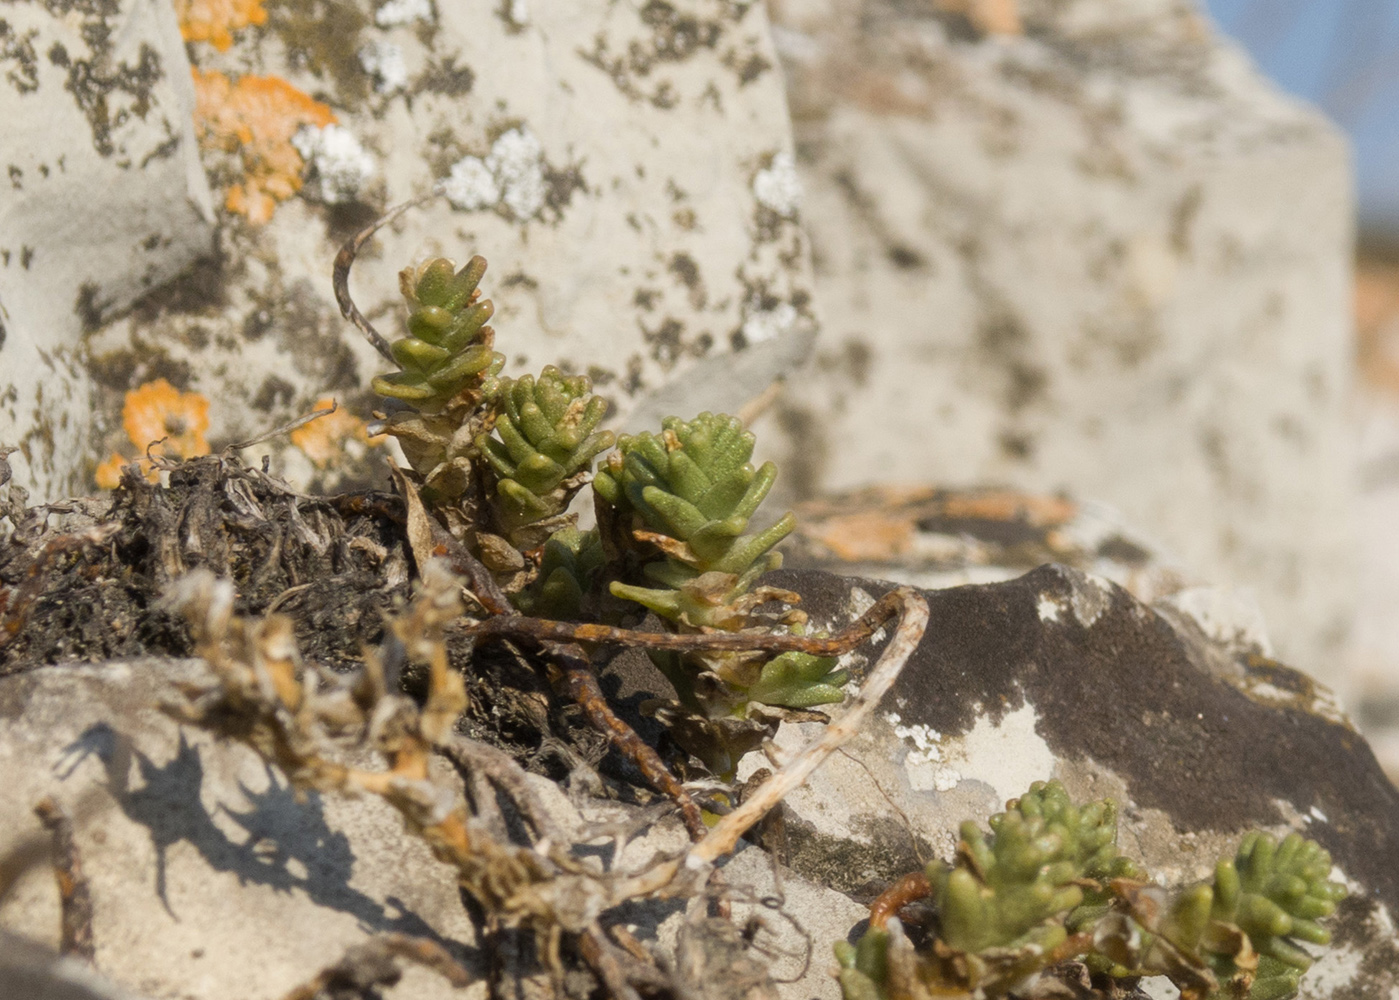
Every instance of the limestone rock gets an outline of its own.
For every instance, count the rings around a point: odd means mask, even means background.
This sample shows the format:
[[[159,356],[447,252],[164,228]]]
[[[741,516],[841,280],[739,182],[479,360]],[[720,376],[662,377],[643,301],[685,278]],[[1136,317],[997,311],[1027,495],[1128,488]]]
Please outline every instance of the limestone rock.
[[[29,939],[0,931],[0,994],[32,1000],[139,1000],[130,993],[96,973],[75,957],[61,957]]]
[[[1114,585],[1066,567],[1046,566],[1013,581],[924,592],[932,611],[928,632],[874,722],[784,802],[790,865],[807,879],[866,899],[937,856],[950,860],[961,820],[982,821],[1035,781],[1059,778],[1077,799],[1112,797],[1120,804],[1119,842],[1156,876],[1176,885],[1205,876],[1247,829],[1299,830],[1328,849],[1352,891],[1335,920],[1336,942],[1303,981],[1303,997],[1380,996],[1399,986],[1399,947],[1393,916],[1399,909],[1399,794],[1324,690],[1305,675],[1255,653],[1228,655],[1199,629],[1178,628]],[[834,627],[851,619],[887,589],[889,585],[785,570],[765,580],[801,592],[816,624]],[[782,726],[777,738],[779,757],[810,738],[820,725]]]
[[[433,859],[424,843],[403,832],[399,816],[376,799],[309,796],[301,802],[249,751],[177,726],[156,708],[183,683],[201,681],[207,670],[198,662],[152,658],[90,666],[46,667],[0,679],[0,764],[7,776],[7,793],[0,805],[0,852],[24,837],[43,836],[30,809],[39,798],[53,794],[75,819],[78,843],[94,900],[97,975],[72,960],[57,961],[43,946],[56,946],[59,924],[53,877],[44,865],[30,871],[0,909],[0,994],[61,1000],[187,1000],[276,1000],[375,932],[393,930],[441,942],[470,968],[483,968],[478,943],[450,870]],[[840,990],[828,972],[828,948],[863,917],[863,906],[789,871],[774,873],[769,855],[750,846],[723,865],[725,883],[737,899],[727,947],[705,920],[703,899],[687,916],[683,900],[631,904],[621,916],[640,940],[676,953],[681,964],[729,954],[762,980],[784,978],[775,995],[783,1000],[840,1000]],[[568,793],[544,777],[528,776],[557,826],[572,839],[601,846],[591,853],[615,870],[636,871],[690,843],[679,821],[648,809]],[[403,981],[385,996],[479,1000],[487,992],[484,980],[459,992],[427,972],[407,965]],[[719,984],[705,995],[720,998],[754,997],[734,975],[731,992]],[[738,933],[750,917],[755,919],[751,943]],[[529,966],[532,945],[521,950]]]
[[[0,442],[20,447],[14,470],[26,487],[53,498],[80,490],[86,483],[91,445],[91,381],[81,364],[81,335],[182,271],[212,247],[213,217],[209,188],[198,158],[192,119],[194,94],[173,8],[161,0],[124,0],[120,3],[69,5],[19,0],[0,12],[0,121],[5,122],[0,199]]]
[[[220,190],[219,254],[189,283],[97,333],[91,340],[93,370],[107,388],[106,412],[121,409],[121,393],[159,376],[210,399],[211,441],[244,440],[335,397],[361,422],[383,404],[366,386],[390,368],[338,314],[328,276],[340,243],[388,206],[427,194],[441,181],[443,195],[408,212],[364,248],[350,285],[359,307],[388,338],[402,335],[398,269],[433,254],[464,261],[478,251],[491,263],[481,288],[494,303],[498,348],[508,356],[507,374],[537,373],[547,363],[590,374],[614,408],[613,423],[647,422],[676,408],[737,409],[805,354],[814,333],[808,250],[797,220],[790,127],[764,5],[730,0],[687,0],[683,3],[480,5],[326,0],[316,5],[269,4],[266,23],[232,31],[226,51],[193,43],[205,163]],[[294,483],[335,481],[344,463],[336,448],[289,445],[279,438],[246,457],[270,453]],[[107,447],[131,456],[139,447],[114,428]]]
[[[783,471],[811,494],[875,482],[1001,485],[1047,495],[1062,489],[1112,505],[1181,563],[1212,582],[1256,587],[1282,655],[1328,681],[1339,681],[1353,593],[1349,442],[1351,201],[1346,143],[1320,115],[1277,92],[1183,0],[1022,0],[1023,35],[984,38],[949,4],[902,4],[871,0],[785,0],[773,15],[797,136],[797,168],[816,267],[815,304],[823,325],[814,365],[771,422],[791,439]]]
[[[40,798],[52,794],[73,818],[93,898],[97,969],[127,989],[154,999],[181,997],[189,1000],[281,997],[376,931],[396,931],[436,939],[471,967],[477,958],[474,935],[451,871],[433,859],[425,843],[404,835],[398,814],[378,800],[309,796],[299,804],[282,777],[271,772],[245,747],[216,746],[202,733],[182,729],[157,709],[178,682],[198,680],[207,669],[197,662],[152,659],[92,666],[49,667],[0,680],[0,766],[7,777],[0,818],[6,841],[40,831],[31,809]],[[50,871],[32,869],[0,910],[0,927],[54,947],[58,942],[58,901]],[[433,998],[485,996],[485,985],[458,992],[428,971],[408,968],[399,995]]]

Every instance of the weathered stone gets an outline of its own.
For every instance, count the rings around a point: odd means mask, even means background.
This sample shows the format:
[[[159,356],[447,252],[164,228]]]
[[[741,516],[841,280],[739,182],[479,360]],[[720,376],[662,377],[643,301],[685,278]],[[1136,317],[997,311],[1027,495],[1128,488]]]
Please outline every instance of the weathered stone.
[[[28,1000],[136,1000],[132,995],[93,971],[77,958],[63,957],[26,938],[0,931],[0,995]]]
[[[347,947],[376,932],[396,931],[433,938],[473,968],[477,958],[474,935],[451,870],[433,859],[425,843],[405,834],[398,814],[378,800],[307,795],[303,802],[247,748],[215,744],[202,733],[182,729],[157,709],[179,682],[204,678],[207,669],[195,661],[151,660],[43,669],[0,680],[0,768],[6,776],[6,794],[0,798],[0,826],[6,840],[41,831],[31,809],[40,798],[52,794],[73,817],[94,904],[95,967],[130,990],[157,998],[280,997],[341,957]],[[58,944],[58,902],[52,874],[43,866],[29,872],[0,910],[0,926],[54,947]],[[425,969],[407,968],[401,991],[420,998],[485,996],[484,984],[462,993]]]
[[[1269,86],[1184,0],[1024,0],[1022,37],[977,38],[966,19],[929,4],[813,0],[779,5],[775,31],[788,80],[822,329],[813,371],[801,377],[772,420],[792,441],[783,466],[789,481],[812,493],[872,482],[993,483],[1046,494],[1062,489],[1110,504],[1205,580],[1256,587],[1282,655],[1329,681],[1339,681],[1354,590],[1349,429],[1351,202],[1346,146],[1332,124]]]
[[[71,5],[24,0],[6,4],[0,16],[0,118],[5,124],[0,190],[0,442],[20,447],[12,460],[18,480],[42,496],[57,498],[86,486],[92,437],[92,385],[81,365],[81,335],[179,273],[212,248],[213,216],[209,188],[198,158],[192,119],[194,100],[187,61],[172,6],[160,0],[124,0],[120,3]]]
[[[227,53],[194,44],[208,165],[223,187],[219,256],[190,287],[105,328],[92,338],[92,365],[109,392],[102,405],[115,413],[122,392],[158,376],[208,396],[213,441],[243,440],[336,397],[362,420],[383,403],[364,388],[389,367],[339,315],[328,278],[340,242],[390,205],[426,194],[440,181],[445,195],[408,212],[367,245],[350,279],[357,304],[389,338],[402,335],[398,269],[431,254],[465,260],[478,251],[491,262],[481,287],[494,303],[497,346],[508,358],[507,374],[537,373],[546,363],[591,374],[619,424],[689,407],[735,410],[805,354],[814,330],[808,249],[791,200],[792,148],[785,102],[763,4],[714,0],[669,4],[539,4],[502,14],[463,4],[381,4],[327,0],[313,17],[293,4],[270,6],[266,25],[237,32]],[[271,452],[294,483],[333,481],[345,465],[282,440],[270,441],[248,457]],[[131,456],[139,447],[114,428],[107,448]],[[236,141],[239,123],[263,129],[251,144]],[[277,97],[273,112],[255,100],[263,92]],[[305,179],[299,195],[277,203]]]
[[[798,525],[785,549],[788,568],[822,568],[847,576],[863,576],[930,589],[1009,580],[1047,562],[1061,563],[1117,583],[1148,604],[1197,583],[1182,567],[1172,564],[1152,541],[1124,522],[1119,513],[1101,504],[1001,488],[945,488],[874,485],[865,489],[824,496],[797,505]]]
[[[1064,567],[1047,566],[1010,582],[925,592],[932,611],[928,632],[874,722],[784,802],[791,866],[807,879],[868,899],[891,881],[937,857],[950,860],[961,820],[983,821],[1036,781],[1059,778],[1077,799],[1112,797],[1120,804],[1119,844],[1169,885],[1206,877],[1247,829],[1299,830],[1329,850],[1352,892],[1335,919],[1336,942],[1304,981],[1304,997],[1382,996],[1399,987],[1399,950],[1392,916],[1399,908],[1399,792],[1387,781],[1368,748],[1312,679],[1255,653],[1233,656],[1195,629],[1179,629],[1116,586]],[[833,627],[850,620],[887,590],[888,584],[785,571],[766,579],[802,593],[816,624]],[[783,725],[776,739],[780,758],[819,732],[819,724]],[[876,652],[852,654],[856,668]]]

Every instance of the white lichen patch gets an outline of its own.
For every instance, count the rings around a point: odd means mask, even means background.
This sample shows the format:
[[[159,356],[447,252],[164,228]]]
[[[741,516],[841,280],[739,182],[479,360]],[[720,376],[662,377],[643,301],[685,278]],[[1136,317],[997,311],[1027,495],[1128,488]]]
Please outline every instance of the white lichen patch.
[[[410,24],[417,21],[433,21],[433,13],[431,0],[389,0],[376,10],[375,23],[381,27],[391,27]]]
[[[545,206],[547,191],[544,173],[543,150],[538,138],[526,128],[518,127],[501,134],[485,157],[467,156],[455,164],[443,186],[444,193],[455,207],[466,211],[502,206],[518,221],[534,217]]]
[[[1079,624],[1086,628],[1090,627],[1111,607],[1112,593],[1112,586],[1106,581],[1091,574],[1074,574],[1071,581],[1070,605]]]
[[[382,40],[374,40],[359,50],[358,57],[361,65],[367,74],[373,79],[376,92],[387,95],[403,89],[408,82],[408,72],[402,49],[398,46]]]
[[[375,172],[374,160],[351,131],[339,125],[331,124],[321,128],[305,125],[292,137],[292,144],[308,164],[315,179],[314,188],[309,192],[328,204],[338,204],[354,200]]]
[[[791,331],[795,326],[799,317],[798,311],[790,304],[784,302],[770,309],[760,309],[749,313],[741,328],[744,341],[750,345],[773,340]]]
[[[1274,654],[1267,630],[1266,619],[1251,587],[1190,587],[1166,597],[1163,601],[1190,617],[1208,637],[1229,650],[1253,653],[1272,658]]]
[[[886,717],[894,729],[895,735],[901,739],[913,741],[914,746],[905,759],[906,763],[914,764],[942,762],[943,757],[940,743],[943,738],[941,733],[929,726],[918,724],[908,726],[902,725],[900,716],[896,713],[889,713]]]
[[[492,207],[499,202],[502,191],[499,183],[490,169],[480,157],[468,156],[454,164],[447,179],[443,182],[443,191],[455,208],[469,211]]]
[[[1062,602],[1049,594],[1042,594],[1037,601],[1037,611],[1040,621],[1048,623],[1056,623],[1060,621],[1061,614],[1066,610]]]
[[[862,588],[853,585],[849,591],[847,602],[847,610],[853,617],[860,617],[876,603],[875,598]]]
[[[929,727],[894,723],[896,734],[913,744],[903,761],[911,787],[918,791],[949,791],[964,781],[976,781],[991,787],[998,801],[1005,801],[1022,793],[1034,782],[1046,780],[1053,776],[1055,757],[1036,730],[1037,716],[1032,705],[1027,705],[1002,717],[998,724],[985,717],[980,718],[970,731],[959,737],[945,737]]]
[[[754,196],[760,204],[785,218],[794,218],[799,208],[802,197],[802,191],[792,155],[786,152],[779,152],[772,159],[769,166],[756,174],[752,185]]]

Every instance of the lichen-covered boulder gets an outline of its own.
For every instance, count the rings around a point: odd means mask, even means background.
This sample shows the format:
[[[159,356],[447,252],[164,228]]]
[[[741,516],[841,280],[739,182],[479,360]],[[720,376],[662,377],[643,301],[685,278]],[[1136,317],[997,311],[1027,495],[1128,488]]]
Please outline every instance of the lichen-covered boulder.
[[[984,821],[1037,781],[1060,780],[1077,802],[1113,798],[1120,806],[1118,846],[1169,885],[1207,877],[1248,830],[1299,831],[1327,849],[1350,892],[1332,923],[1336,940],[1302,981],[1306,999],[1385,995],[1399,986],[1399,944],[1393,915],[1399,910],[1399,797],[1366,746],[1315,681],[1255,652],[1225,650],[1179,607],[1164,617],[1114,585],[1065,567],[1046,566],[1012,581],[925,592],[932,615],[925,637],[872,724],[784,802],[789,864],[804,877],[866,899],[935,858],[951,860],[963,820]],[[784,570],[764,580],[799,591],[815,622],[836,627],[864,611],[889,585]],[[779,729],[777,760],[811,737],[819,724],[807,723]]]
[[[92,374],[83,361],[82,337],[213,250],[214,220],[209,186],[199,159],[193,120],[195,97],[173,7],[165,0],[124,0],[120,3],[60,4],[18,0],[0,11],[0,122],[4,122],[0,182],[0,444],[19,449],[12,459],[19,481],[39,495],[55,498],[85,490],[91,470],[87,459],[95,448]]]
[[[38,408],[85,430],[57,452],[52,477],[35,479],[16,466],[18,482],[50,499],[89,474],[108,487],[161,436],[183,457],[253,437],[336,400],[342,410],[244,456],[269,455],[294,482],[328,484],[381,466],[383,438],[370,439],[364,425],[385,401],[369,389],[373,378],[393,370],[340,315],[329,279],[339,245],[387,207],[440,189],[440,195],[402,216],[366,246],[349,282],[357,304],[390,339],[402,335],[398,270],[433,255],[465,261],[479,251],[491,264],[480,285],[495,304],[494,324],[510,377],[537,373],[547,364],[591,376],[617,425],[630,417],[643,426],[702,397],[705,407],[735,411],[805,355],[814,332],[809,257],[801,228],[785,98],[763,4],[717,0],[642,4],[434,4],[412,0],[328,0],[324,3],[176,4],[187,47],[176,43],[160,64],[189,93],[175,130],[192,156],[195,136],[216,204],[215,250],[208,252],[210,225],[181,231],[183,241],[202,233],[206,255],[190,272],[115,320],[99,310],[71,375],[75,390],[48,391]],[[11,341],[52,352],[56,333],[13,305],[2,283]],[[93,32],[112,32],[145,0],[124,0],[88,15]],[[130,198],[161,212],[175,185],[153,174]],[[68,405],[96,383],[96,428]],[[139,281],[100,299],[125,304],[148,289]],[[38,115],[62,90],[45,87],[28,101]],[[198,442],[181,436],[202,420]],[[149,225],[131,238],[155,239]]]

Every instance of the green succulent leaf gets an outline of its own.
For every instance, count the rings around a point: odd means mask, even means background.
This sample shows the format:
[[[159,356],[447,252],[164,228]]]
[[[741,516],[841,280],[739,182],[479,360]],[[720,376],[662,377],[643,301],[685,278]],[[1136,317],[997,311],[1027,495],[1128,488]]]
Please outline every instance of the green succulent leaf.
[[[927,874],[937,916],[935,948],[915,953],[896,921],[869,930],[863,939],[882,957],[880,962],[860,962],[861,947],[836,946],[846,1000],[882,1000],[890,994],[924,996],[961,991],[992,997],[1005,996],[1015,983],[1047,964],[1054,948],[1078,933],[1077,955],[1096,973],[1119,977],[1168,975],[1185,994],[1210,1000],[1282,1000],[1296,995],[1301,977],[1313,960],[1297,942],[1325,945],[1331,934],[1316,921],[1332,914],[1346,889],[1330,879],[1331,857],[1319,845],[1293,833],[1280,842],[1260,831],[1246,835],[1233,858],[1220,860],[1213,880],[1170,893],[1150,883],[1140,865],[1116,851],[1116,806],[1108,800],[1075,807],[1057,782],[1040,783],[989,821],[990,835],[971,822],[963,823],[956,864],[934,863]]]
[[[562,515],[581,482],[575,478],[591,470],[593,459],[613,444],[614,436],[610,431],[595,431],[606,411],[606,402],[593,394],[590,380],[585,376],[565,376],[558,368],[549,365],[537,379],[530,376],[501,380],[499,397],[501,409],[493,435],[482,434],[477,443],[481,453],[496,475],[497,513],[503,531],[515,542],[526,543],[534,533],[527,530],[540,522]]]
[[[516,597],[516,604],[526,613],[549,619],[563,621],[575,620],[580,616],[584,597],[591,585],[592,578],[607,560],[597,530],[582,532],[573,527],[567,527],[553,533],[544,545],[539,574],[533,584]]]
[[[745,691],[748,700],[766,705],[797,709],[808,709],[822,705],[840,703],[844,697],[843,686],[849,678],[848,672],[838,668],[836,658],[815,656],[793,651],[780,654],[762,665],[758,680]]]
[[[423,413],[439,413],[467,393],[473,400],[489,397],[495,389],[495,377],[505,362],[493,349],[493,331],[486,324],[493,312],[491,301],[479,299],[478,285],[487,263],[478,255],[459,271],[446,258],[435,258],[400,274],[400,282],[409,305],[408,336],[391,344],[391,353],[403,371],[374,379],[371,385],[378,394],[409,403]]]
[[[789,515],[763,531],[746,535],[750,521],[775,480],[777,468],[770,462],[758,469],[750,463],[755,440],[735,417],[703,413],[688,422],[670,416],[663,421],[663,433],[624,436],[595,481],[595,493],[621,518],[684,545],[668,546],[658,560],[670,564],[661,575],[647,568],[648,577],[675,582],[711,572],[731,574],[750,581],[777,563],[770,550],[794,529],[794,519]]]

